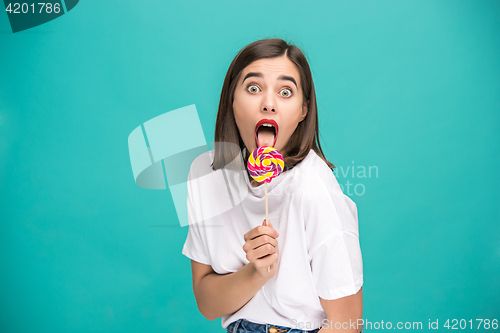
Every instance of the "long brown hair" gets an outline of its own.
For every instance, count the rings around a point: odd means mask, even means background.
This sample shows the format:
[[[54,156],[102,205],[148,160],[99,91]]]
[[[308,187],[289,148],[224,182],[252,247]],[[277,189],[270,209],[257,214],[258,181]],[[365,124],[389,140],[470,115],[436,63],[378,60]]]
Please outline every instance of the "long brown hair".
[[[295,64],[300,74],[304,101],[309,101],[309,105],[307,115],[299,124],[281,152],[284,158],[285,166],[285,171],[294,166],[305,158],[312,148],[326,163],[331,170],[336,167],[326,159],[321,148],[319,137],[317,106],[315,91],[311,71],[305,56],[299,48],[281,39],[275,38],[256,41],[246,46],[238,53],[229,66],[222,88],[215,129],[215,143],[220,142],[234,143],[242,150],[245,145],[239,133],[232,108],[235,88],[244,68],[255,61],[264,58],[272,58],[285,56]],[[229,147],[234,145],[216,145],[214,159],[212,166],[213,170],[220,169],[232,161],[239,153]],[[251,153],[247,151],[245,162]]]

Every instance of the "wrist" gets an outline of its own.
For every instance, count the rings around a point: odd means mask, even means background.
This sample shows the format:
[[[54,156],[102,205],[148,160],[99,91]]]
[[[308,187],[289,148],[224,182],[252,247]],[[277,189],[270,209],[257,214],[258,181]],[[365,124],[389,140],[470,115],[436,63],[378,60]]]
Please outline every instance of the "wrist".
[[[270,278],[268,277],[262,276],[254,266],[252,263],[248,263],[249,267],[251,280],[257,283],[259,283],[264,284]]]

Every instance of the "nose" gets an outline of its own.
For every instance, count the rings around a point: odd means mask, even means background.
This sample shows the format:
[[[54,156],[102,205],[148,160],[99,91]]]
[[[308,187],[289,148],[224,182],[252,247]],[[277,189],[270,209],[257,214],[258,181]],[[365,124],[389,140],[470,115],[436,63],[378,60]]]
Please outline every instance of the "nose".
[[[266,94],[263,101],[262,110],[268,112],[266,111],[276,112],[276,107],[275,102],[273,99],[273,98],[272,94]]]

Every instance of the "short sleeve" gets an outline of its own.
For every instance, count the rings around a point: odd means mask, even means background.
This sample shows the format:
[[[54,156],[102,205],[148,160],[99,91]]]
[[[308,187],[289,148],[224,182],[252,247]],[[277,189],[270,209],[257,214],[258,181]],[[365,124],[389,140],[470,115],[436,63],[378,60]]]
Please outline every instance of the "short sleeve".
[[[195,261],[207,265],[212,265],[208,254],[208,248],[206,236],[206,228],[204,228],[204,223],[199,221],[196,217],[196,210],[191,198],[191,194],[192,188],[188,186],[188,191],[187,204],[189,227],[187,237],[184,245],[182,250],[182,254]]]
[[[309,172],[310,189],[304,193],[303,204],[306,222],[306,231],[309,247],[309,258],[311,266],[311,270],[318,296],[326,300],[332,300],[356,294],[363,284],[363,268],[359,237],[357,208],[355,203],[343,193],[333,173],[323,166],[316,168],[317,172]]]
[[[356,294],[360,289],[363,283],[363,272],[362,257],[360,248],[358,235],[349,231],[342,231],[329,239],[314,252],[311,263],[312,274],[317,290],[318,296],[326,300],[332,300]]]

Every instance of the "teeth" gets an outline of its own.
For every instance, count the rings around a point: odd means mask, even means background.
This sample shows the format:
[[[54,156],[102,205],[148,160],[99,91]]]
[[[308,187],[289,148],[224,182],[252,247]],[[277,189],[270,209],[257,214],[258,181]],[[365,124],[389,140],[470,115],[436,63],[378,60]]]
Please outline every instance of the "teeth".
[[[262,123],[262,126],[271,127],[275,127],[273,125],[264,123],[263,125]]]

